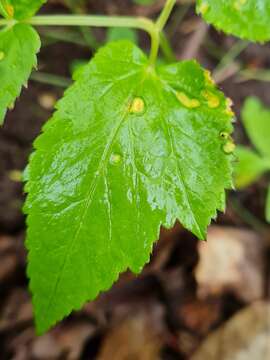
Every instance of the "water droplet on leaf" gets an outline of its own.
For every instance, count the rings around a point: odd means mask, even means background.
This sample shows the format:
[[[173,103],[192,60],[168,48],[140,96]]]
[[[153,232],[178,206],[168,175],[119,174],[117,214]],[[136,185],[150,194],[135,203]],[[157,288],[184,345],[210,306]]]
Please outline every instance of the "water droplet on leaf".
[[[182,92],[178,92],[176,95],[178,100],[186,107],[189,108],[197,108],[201,105],[200,104],[199,100],[195,99],[190,99],[186,94]]]
[[[5,53],[2,51],[0,51],[0,61],[2,61],[5,57]]]

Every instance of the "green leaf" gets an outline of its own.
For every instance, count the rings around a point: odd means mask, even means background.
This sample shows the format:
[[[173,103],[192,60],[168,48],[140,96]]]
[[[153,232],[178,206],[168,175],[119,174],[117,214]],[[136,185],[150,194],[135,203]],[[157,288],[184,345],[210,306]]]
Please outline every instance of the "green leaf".
[[[237,146],[236,153],[236,157],[237,159],[235,169],[235,184],[238,189],[240,189],[248,186],[254,182],[265,172],[270,169],[270,161],[263,158],[253,151],[243,146]]]
[[[84,302],[95,298],[99,292],[108,289],[121,273],[129,268],[137,274],[149,259],[153,244],[158,238],[161,225],[171,228],[177,219],[188,229],[201,239],[205,238],[206,230],[212,218],[216,217],[217,209],[224,209],[224,189],[232,186],[232,148],[229,134],[232,130],[231,114],[223,94],[216,89],[209,76],[195,61],[187,61],[154,69],[149,66],[146,56],[133,43],[123,41],[109,44],[98,52],[94,59],[76,74],[76,81],[57,105],[57,111],[44,127],[43,133],[34,143],[35,148],[26,175],[28,182],[25,189],[28,194],[25,211],[28,215],[28,227],[27,246],[29,253],[28,273],[32,292],[38,333],[42,333],[74,309],[80,309]]]
[[[214,25],[218,29],[222,30],[227,33],[232,34],[241,38],[248,39],[252,41],[258,41],[263,42],[270,39],[270,4],[269,0],[197,0],[197,12],[201,14],[206,21]]]
[[[245,102],[242,111],[242,120],[249,137],[253,144],[262,155],[270,159],[270,110],[266,109],[260,101],[260,100],[254,97],[249,97]]]
[[[138,35],[136,31],[136,30],[128,28],[109,28],[107,32],[107,42],[121,40],[128,40],[134,43],[134,44],[138,44]]]
[[[2,124],[7,110],[7,108],[12,108],[16,98],[21,92],[22,85],[26,85],[31,72],[32,68],[37,66],[36,54],[40,48],[40,40],[38,35],[34,29],[30,26],[25,24],[18,24],[10,28],[3,29],[0,33],[0,81],[1,85],[0,92],[0,124]]]
[[[269,185],[268,191],[266,203],[266,218],[267,222],[269,222],[270,224],[270,187]]]
[[[18,20],[21,20],[26,19],[32,17],[47,0],[0,0],[0,13],[6,18],[14,18]]]

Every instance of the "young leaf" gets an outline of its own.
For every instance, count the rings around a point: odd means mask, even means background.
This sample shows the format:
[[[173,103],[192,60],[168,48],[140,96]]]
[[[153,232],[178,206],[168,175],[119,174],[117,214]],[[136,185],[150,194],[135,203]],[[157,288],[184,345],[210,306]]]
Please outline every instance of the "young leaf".
[[[229,135],[232,130],[231,120],[232,114],[222,93],[215,88],[208,73],[193,60],[154,69],[149,66],[147,58],[135,45],[127,41],[112,43],[101,49],[92,61],[76,73],[76,81],[57,105],[57,111],[45,126],[42,135],[34,142],[35,150],[28,165],[26,190],[28,194],[25,211],[28,215],[28,227],[27,246],[29,253],[28,273],[32,292],[38,332],[42,333],[73,310],[81,307],[85,301],[95,298],[99,292],[108,289],[120,274],[128,268],[137,274],[148,260],[154,241],[158,238],[160,226],[172,227],[177,219],[202,240],[205,236],[206,229],[212,218],[216,218],[216,210],[224,208],[224,189],[231,187],[231,165],[233,145]]]
[[[6,18],[14,18],[18,20],[21,20],[26,19],[32,17],[47,0],[0,0],[0,13]]]
[[[40,40],[38,35],[34,29],[30,26],[25,24],[17,24],[12,27],[3,29],[0,33],[0,81],[1,85],[0,92],[0,124],[2,124],[7,110],[7,108],[12,108],[16,98],[20,94],[22,85],[26,85],[31,72],[32,68],[37,66],[36,54],[40,48]]]
[[[252,41],[258,41],[262,42],[270,40],[270,4],[269,0],[197,0],[197,12],[201,14],[206,21],[212,24],[217,28],[227,33],[232,34],[241,38],[248,39]]]
[[[270,161],[263,158],[254,151],[250,149],[243,146],[237,146],[236,152],[236,156],[237,160],[235,170],[235,184],[238,189],[243,188],[248,186],[254,182],[265,172],[270,169]]]
[[[259,99],[253,97],[249,97],[245,102],[242,112],[242,120],[249,137],[253,144],[260,153],[264,156],[270,160],[270,110],[266,109]]]
[[[270,187],[269,185],[268,191],[266,203],[266,219],[270,224]]]

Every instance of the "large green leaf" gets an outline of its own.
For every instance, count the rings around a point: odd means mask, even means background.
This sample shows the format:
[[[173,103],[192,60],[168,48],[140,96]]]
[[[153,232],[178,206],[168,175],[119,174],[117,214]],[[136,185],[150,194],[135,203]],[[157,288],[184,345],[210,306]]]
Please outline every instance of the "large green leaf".
[[[45,126],[42,134],[35,143],[35,150],[26,173],[28,194],[25,210],[28,215],[28,227],[27,246],[29,250],[29,263],[28,268],[38,330],[40,334],[75,309],[79,309],[86,300],[94,299],[100,291],[107,290],[118,277],[119,273],[129,268],[137,274],[148,261],[154,241],[158,238],[160,226],[172,227],[177,219],[202,240],[205,236],[206,229],[212,218],[216,218],[216,209],[224,210],[224,189],[231,187],[231,165],[233,145],[230,138],[232,113],[224,96],[214,86],[208,74],[193,60],[155,69],[151,68],[145,55],[133,43],[122,41],[110,44],[100,50],[92,61],[76,73],[76,81],[57,105],[57,111]]]
[[[27,85],[27,82],[33,67],[37,65],[36,53],[39,51],[40,45],[40,40],[38,35],[34,29],[30,26],[25,24],[18,24],[10,28],[6,28],[0,31],[0,85],[1,83],[0,92],[0,124],[2,124],[8,107],[12,108],[16,98],[20,94],[22,85]]]
[[[266,157],[270,160],[270,110],[265,108],[259,99],[253,97],[249,97],[245,102],[242,111],[242,118],[244,125],[249,137],[253,144],[262,155]]]
[[[270,0],[197,0],[197,11],[202,14],[202,15],[206,21],[212,24],[217,28],[222,30],[227,33],[235,35],[239,37],[255,41],[266,41],[270,39]]]
[[[32,17],[47,0],[0,0],[0,12],[4,17],[9,18],[14,18],[18,20],[26,19]]]

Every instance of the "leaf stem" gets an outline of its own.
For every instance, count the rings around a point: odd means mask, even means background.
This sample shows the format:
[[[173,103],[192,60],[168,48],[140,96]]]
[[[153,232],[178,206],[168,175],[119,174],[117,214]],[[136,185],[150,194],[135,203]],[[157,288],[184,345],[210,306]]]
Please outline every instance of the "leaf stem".
[[[153,31],[151,34],[151,50],[149,60],[151,66],[154,66],[157,58],[160,45],[160,40],[162,32],[168,20],[171,13],[176,2],[176,0],[166,0],[166,2],[162,11],[159,17],[156,22],[155,22]],[[164,40],[163,43],[164,45]]]
[[[106,16],[76,15],[44,15],[42,16],[35,16],[22,22],[30,24],[36,26],[78,26],[101,27],[124,27],[135,28],[143,30],[151,34],[153,31],[154,23],[149,19],[142,17],[136,17],[114,16]],[[6,26],[12,24],[10,23],[14,24],[18,21],[9,19],[0,19],[0,26]]]
[[[158,27],[159,31],[162,31],[164,28],[169,18],[175,4],[176,4],[176,0],[167,0],[161,13],[157,21],[156,22],[156,26]]]
[[[38,26],[46,26],[50,25],[57,26],[78,26],[101,27],[125,27],[136,28],[147,31],[149,34],[152,30],[153,25],[152,21],[146,18],[140,17],[109,16],[104,16],[78,15],[46,15],[42,16],[36,16],[24,22]]]

